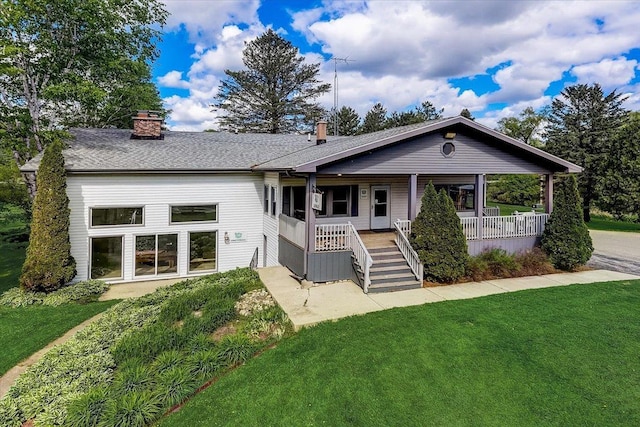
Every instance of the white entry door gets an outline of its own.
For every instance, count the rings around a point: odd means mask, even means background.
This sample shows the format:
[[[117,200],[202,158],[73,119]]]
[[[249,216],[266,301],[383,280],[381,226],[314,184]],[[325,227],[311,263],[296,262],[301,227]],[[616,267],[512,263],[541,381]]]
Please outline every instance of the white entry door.
[[[390,201],[390,186],[371,186],[371,213],[370,226],[371,230],[382,229],[387,229],[391,228]]]

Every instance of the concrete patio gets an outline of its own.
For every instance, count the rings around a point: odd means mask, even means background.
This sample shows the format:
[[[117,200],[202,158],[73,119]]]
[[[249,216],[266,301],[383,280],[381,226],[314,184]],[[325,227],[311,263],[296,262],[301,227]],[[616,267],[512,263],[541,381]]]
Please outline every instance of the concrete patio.
[[[495,294],[532,289],[610,281],[631,280],[640,279],[640,276],[608,270],[595,270],[572,273],[565,273],[467,283],[386,293],[364,294],[361,288],[351,281],[347,281],[317,285],[303,282],[299,283],[287,268],[278,266],[259,269],[258,273],[268,290],[288,315],[296,330],[321,322],[398,307],[402,307],[436,302],[480,297]]]

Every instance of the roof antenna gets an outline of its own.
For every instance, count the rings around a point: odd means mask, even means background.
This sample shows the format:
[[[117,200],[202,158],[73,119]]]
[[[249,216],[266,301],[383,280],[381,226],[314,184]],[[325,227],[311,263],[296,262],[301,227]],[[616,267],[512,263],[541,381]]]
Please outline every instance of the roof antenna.
[[[334,57],[330,59],[334,60],[334,103],[332,111],[333,113],[334,136],[338,136],[338,113],[337,115],[338,109],[338,85],[337,62],[343,62],[348,65],[349,62],[355,62],[354,60],[350,60],[348,57],[342,58]]]

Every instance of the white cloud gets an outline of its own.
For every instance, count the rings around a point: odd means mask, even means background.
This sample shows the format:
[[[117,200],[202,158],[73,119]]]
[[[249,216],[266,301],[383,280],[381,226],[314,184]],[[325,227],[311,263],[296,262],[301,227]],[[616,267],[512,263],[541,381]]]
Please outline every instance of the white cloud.
[[[158,82],[160,86],[171,88],[180,88],[185,89],[189,88],[189,83],[181,78],[183,73],[179,71],[174,70],[169,72],[163,76],[158,77]]]
[[[188,31],[191,42],[209,44],[217,42],[220,37],[220,29],[230,24],[244,23],[253,24],[259,22],[257,11],[260,5],[260,0],[211,1],[191,0],[163,0],[169,13],[166,27],[167,31],[174,31],[183,27]]]
[[[572,67],[571,73],[578,78],[578,82],[587,84],[598,83],[604,88],[615,88],[627,84],[635,77],[635,73],[638,68],[638,62],[635,60],[628,60],[622,56],[615,59],[605,59],[599,62],[579,65]]]
[[[431,2],[403,1],[324,1],[321,7],[290,11],[291,28],[276,30],[285,35],[293,30],[305,36],[309,43],[319,44],[325,57],[316,54],[307,54],[308,62],[322,62],[320,80],[333,84],[333,62],[324,58],[329,56],[348,57],[356,62],[339,65],[339,106],[349,105],[363,115],[376,102],[381,102],[390,111],[400,111],[425,100],[445,109],[445,115],[455,115],[466,107],[482,122],[492,127],[500,118],[517,114],[528,106],[540,107],[551,100],[546,94],[550,84],[570,74],[580,82],[599,82],[604,88],[627,85],[639,70],[637,61],[625,57],[631,49],[640,46],[640,33],[637,29],[640,5],[632,1],[524,2],[485,1],[480,5],[476,2],[445,1]],[[172,71],[157,79],[161,85],[190,89],[189,97],[171,100],[175,113],[171,117],[176,126],[193,126],[200,118],[210,125],[214,119],[206,110],[214,98],[225,69],[241,69],[243,45],[265,31],[272,23],[258,21],[259,0],[250,0],[215,2],[165,0],[172,14],[168,28],[185,28],[196,45],[193,64],[187,72]],[[452,86],[446,79],[481,75],[501,64],[506,64],[490,75],[499,88],[483,95]],[[333,107],[333,92],[319,99],[326,108]],[[493,103],[507,103],[508,107],[495,111],[486,110]],[[638,85],[624,89],[637,93]]]
[[[185,98],[177,96],[173,96],[163,99],[165,107],[172,110],[170,117],[167,123],[171,130],[182,131],[201,131],[207,129],[213,129],[217,128],[217,120],[218,114],[210,105],[205,102],[199,101],[189,98]]]

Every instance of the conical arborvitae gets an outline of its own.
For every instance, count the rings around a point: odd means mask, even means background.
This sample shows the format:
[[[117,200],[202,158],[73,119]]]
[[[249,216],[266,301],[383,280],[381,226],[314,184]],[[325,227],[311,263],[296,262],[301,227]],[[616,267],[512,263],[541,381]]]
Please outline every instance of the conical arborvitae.
[[[57,141],[50,144],[45,151],[37,173],[37,192],[34,200],[30,239],[25,262],[23,266],[20,281],[21,287],[26,290],[50,292],[56,290],[70,281],[76,275],[76,263],[70,252],[69,227],[69,201],[66,191],[66,177],[62,152],[62,143]]]
[[[592,241],[587,227],[583,219],[582,209],[575,176],[571,175],[559,181],[554,193],[554,209],[545,228],[542,238],[541,246],[555,267],[564,270],[572,270],[581,265],[585,264],[590,258],[593,251]]]
[[[465,274],[468,256],[466,239],[463,232],[460,220],[456,212],[453,202],[443,189],[437,194],[434,185],[430,182],[426,187],[422,200],[421,209],[413,223],[410,241],[424,266],[424,275],[427,280],[439,282],[453,282]]]

